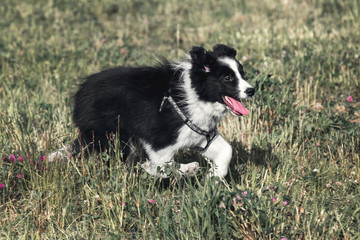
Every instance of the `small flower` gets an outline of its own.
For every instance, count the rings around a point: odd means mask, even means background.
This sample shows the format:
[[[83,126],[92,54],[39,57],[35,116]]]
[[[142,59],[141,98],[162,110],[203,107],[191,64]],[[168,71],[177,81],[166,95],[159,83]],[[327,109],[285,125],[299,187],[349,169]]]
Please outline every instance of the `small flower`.
[[[274,198],[272,198],[272,202],[275,203],[276,201],[276,199]]]
[[[13,155],[10,155],[10,159],[12,162],[16,162],[16,158],[15,155],[11,154]]]
[[[219,206],[221,208],[225,208],[224,204],[222,203],[220,203]]]
[[[348,102],[353,102],[353,100],[352,96],[348,96],[347,99]]]
[[[19,156],[18,158],[18,162],[19,161],[23,163],[23,161],[24,161],[22,156]]]
[[[331,184],[329,183],[326,185],[329,189],[331,186]]]
[[[8,162],[8,160],[6,156],[5,156],[1,159],[5,162]]]
[[[44,155],[40,157],[40,158],[42,162],[46,160],[46,156]]]
[[[125,201],[123,204],[124,208],[127,204]]]
[[[41,162],[37,162],[37,169],[39,170],[43,169],[41,167]]]
[[[67,154],[68,158],[71,158],[72,156],[72,155],[69,151]]]
[[[287,240],[287,238],[281,238],[281,240]]]
[[[128,54],[128,50],[123,48],[120,50],[121,54]]]
[[[233,205],[236,206],[237,204],[236,200],[234,200]]]
[[[269,185],[265,187],[267,188],[265,189],[269,189],[271,186],[271,185]]]
[[[245,191],[241,194],[244,196],[247,195],[247,191]]]
[[[102,38],[101,41],[102,43],[103,41],[103,43],[107,41],[107,39],[106,38]]]
[[[151,205],[152,203],[153,205],[154,201],[153,199],[149,199],[148,201]]]
[[[236,198],[240,200],[243,199],[240,195],[237,195]]]
[[[30,159],[31,157],[31,155],[29,154],[27,154],[27,158]]]
[[[286,201],[284,201],[282,202],[285,207],[288,203],[287,201]]]
[[[23,176],[22,174],[18,174],[17,176],[20,180],[21,178],[22,180]]]
[[[0,184],[0,189],[1,189],[5,188],[5,184],[1,183]]]

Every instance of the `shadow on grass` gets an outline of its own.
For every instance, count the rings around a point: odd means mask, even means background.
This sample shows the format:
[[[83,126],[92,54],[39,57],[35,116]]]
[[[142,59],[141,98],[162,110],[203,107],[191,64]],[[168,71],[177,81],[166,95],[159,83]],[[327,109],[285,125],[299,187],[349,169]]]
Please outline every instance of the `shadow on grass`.
[[[230,174],[235,180],[241,178],[241,177],[247,169],[248,164],[253,164],[259,167],[269,168],[273,170],[277,168],[279,161],[278,157],[272,154],[272,148],[269,144],[264,147],[260,147],[253,144],[249,149],[244,147],[240,142],[231,142],[233,149],[233,155],[232,160],[230,164],[229,170],[228,179]]]

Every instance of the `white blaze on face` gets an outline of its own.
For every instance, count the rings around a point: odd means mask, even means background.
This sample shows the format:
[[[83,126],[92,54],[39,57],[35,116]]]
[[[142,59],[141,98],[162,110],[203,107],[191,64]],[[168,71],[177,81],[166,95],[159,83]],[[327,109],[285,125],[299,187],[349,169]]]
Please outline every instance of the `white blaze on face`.
[[[246,89],[251,88],[253,87],[248,83],[248,82],[243,79],[239,71],[237,62],[234,59],[227,57],[223,58],[220,58],[219,61],[232,69],[235,74],[237,78],[239,83],[238,87],[239,91],[239,98],[242,99],[248,98],[248,95],[245,93]]]

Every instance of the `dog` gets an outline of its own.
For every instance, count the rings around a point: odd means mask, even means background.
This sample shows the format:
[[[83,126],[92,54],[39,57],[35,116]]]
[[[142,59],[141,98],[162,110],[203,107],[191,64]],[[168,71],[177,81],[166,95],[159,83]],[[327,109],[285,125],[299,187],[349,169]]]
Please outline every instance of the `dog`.
[[[249,111],[240,100],[254,97],[255,89],[245,79],[243,67],[236,59],[237,50],[222,44],[217,44],[209,52],[202,47],[193,47],[185,61],[174,63],[164,60],[156,66],[134,67],[116,67],[88,76],[80,86],[74,97],[74,105],[73,118],[76,125],[79,129],[79,139],[75,141],[72,147],[74,152],[79,153],[84,146],[91,146],[95,150],[106,151],[110,136],[119,138],[124,158],[129,160],[140,145],[147,161],[140,166],[151,175],[165,178],[169,176],[163,171],[166,166],[174,164],[174,154],[181,149],[192,148],[201,151],[202,155],[213,162],[208,175],[223,177],[227,175],[230,161],[232,157],[232,147],[217,131],[217,124],[229,111],[236,116],[248,115]],[[195,174],[198,170],[200,165],[196,162],[178,165],[178,171],[182,174]],[[62,152],[55,152],[49,156],[51,161],[60,156]],[[127,165],[132,165],[130,159]]]

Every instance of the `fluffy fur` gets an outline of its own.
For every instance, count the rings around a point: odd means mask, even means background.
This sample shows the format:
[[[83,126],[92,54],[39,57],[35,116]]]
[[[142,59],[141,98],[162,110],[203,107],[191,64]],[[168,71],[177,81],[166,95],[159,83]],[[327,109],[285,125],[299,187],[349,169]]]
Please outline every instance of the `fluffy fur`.
[[[235,59],[236,51],[232,48],[222,45],[215,45],[212,51],[207,51],[201,47],[193,47],[188,60],[178,63],[163,62],[157,66],[145,67],[117,67],[88,76],[74,96],[74,110],[73,115],[74,121],[80,132],[79,139],[74,142],[74,150],[79,153],[83,146],[90,146],[96,150],[103,151],[107,149],[108,139],[118,133],[126,160],[130,159],[134,151],[134,146],[141,146],[147,160],[142,166],[149,174],[166,177],[165,173],[157,170],[168,164],[172,164],[174,154],[180,149],[198,146],[204,147],[207,143],[206,137],[194,131],[187,126],[168,102],[164,103],[161,112],[159,108],[165,95],[170,95],[192,123],[206,131],[214,130],[219,121],[229,110],[236,115],[247,114],[247,109],[240,104],[240,99],[245,99],[253,96],[255,90],[244,79],[243,66]],[[232,154],[232,148],[219,134],[202,154],[213,161],[213,168],[209,171],[213,175],[224,177],[227,173]],[[192,174],[197,171],[198,163],[194,162],[189,164],[180,164],[179,172]],[[60,153],[53,153],[50,159],[58,157]]]

